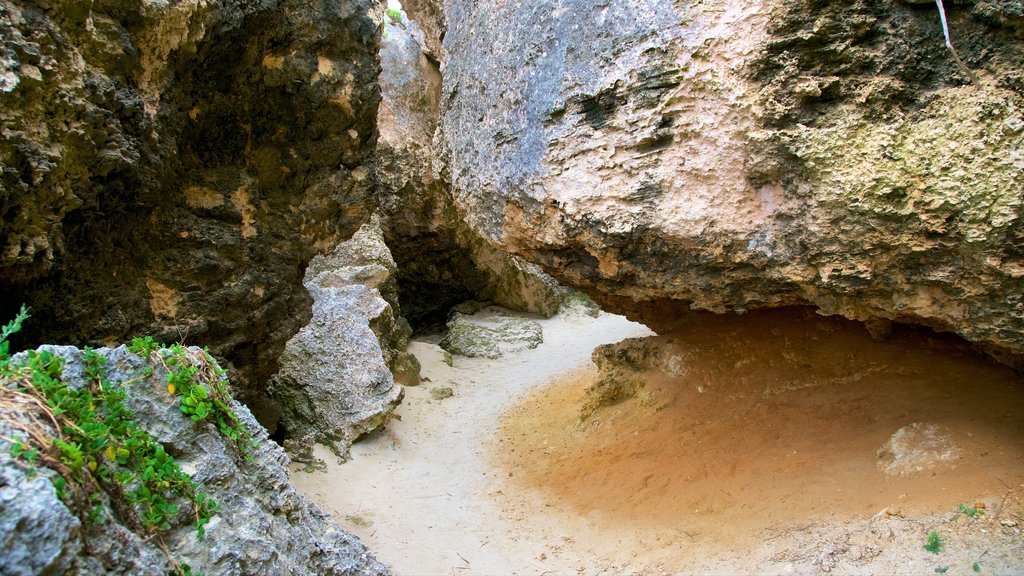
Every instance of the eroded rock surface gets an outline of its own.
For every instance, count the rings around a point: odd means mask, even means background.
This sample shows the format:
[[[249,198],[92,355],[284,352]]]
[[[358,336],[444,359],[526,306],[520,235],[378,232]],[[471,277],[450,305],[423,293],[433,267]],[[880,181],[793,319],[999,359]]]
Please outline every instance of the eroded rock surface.
[[[686,3],[657,0],[596,3],[581,0],[538,4],[453,0],[447,3],[445,80],[441,103],[441,155],[450,174],[456,206],[476,233],[542,267],[562,282],[583,290],[614,311],[627,312],[664,332],[686,308],[723,311],[810,304],[825,312],[873,323],[875,334],[884,335],[886,321],[915,323],[956,332],[1018,366],[1024,349],[1024,228],[1021,191],[1024,187],[1024,90],[1020,70],[1024,68],[1015,3],[979,2],[946,6],[959,53],[981,79],[981,86],[969,86],[945,47],[935,5],[914,6],[892,1],[827,3],[744,2]]]
[[[436,54],[439,37],[436,7],[432,1],[407,6],[411,18],[422,14],[427,29],[425,34],[416,21],[386,22],[381,51],[382,72],[380,78],[382,97],[378,118],[380,132],[375,159],[380,188],[382,218],[386,239],[398,262],[400,295],[409,319],[417,327],[442,326],[449,308],[467,299],[487,299],[510,308],[550,316],[558,311],[563,291],[554,280],[535,265],[495,248],[467,226],[453,202],[447,176],[436,160],[434,137],[437,128],[442,81]]]
[[[897,430],[877,452],[878,468],[889,475],[904,476],[936,468],[941,465],[953,462],[961,456],[961,449],[954,443],[949,431],[942,426],[930,423],[915,422]]]
[[[535,348],[543,342],[543,330],[538,322],[521,317],[509,315],[507,310],[497,307],[491,306],[482,309],[471,315],[455,312],[447,324],[447,332],[439,344],[442,348],[451,353],[469,357],[499,358],[505,354]]]
[[[53,435],[46,418],[30,409],[0,414],[0,536],[4,551],[0,558],[0,572],[7,574],[92,574],[163,575],[175,573],[169,556],[203,574],[275,575],[290,574],[372,575],[389,573],[356,538],[346,533],[290,485],[287,473],[288,459],[244,406],[232,400],[229,405],[257,442],[250,448],[252,459],[247,461],[210,422],[194,422],[178,408],[178,398],[167,394],[167,370],[161,363],[145,360],[121,347],[96,351],[106,362],[108,380],[126,390],[125,406],[134,413],[134,421],[166,449],[209,497],[219,503],[219,510],[206,526],[205,538],[197,539],[191,505],[178,499],[179,513],[168,519],[169,526],[161,540],[133,530],[119,513],[112,513],[107,496],[101,523],[84,523],[57,498],[51,478],[58,472],[42,466],[12,461],[11,440],[23,440],[32,415]],[[45,347],[66,360],[62,380],[72,389],[88,386],[83,352],[73,347]],[[10,389],[4,391],[4,411],[9,410]]]
[[[308,1],[291,0],[146,2],[128,1],[95,2],[2,0],[0,12],[0,316],[8,319],[23,302],[48,321],[29,327],[26,340],[97,344],[118,342],[139,334],[204,344],[232,364],[239,396],[272,428],[275,416],[262,390],[286,341],[309,319],[309,296],[300,288],[304,267],[315,254],[329,251],[366,221],[373,204],[369,164],[379,92],[376,82],[380,7],[370,0]]]
[[[389,366],[398,365],[400,373],[418,383],[418,363],[406,350],[411,330],[395,305],[395,264],[383,241],[378,222],[375,218],[327,256],[316,256],[307,268],[304,284],[314,301],[311,322],[289,340],[280,359],[281,370],[273,379],[272,393],[283,409],[282,424],[289,442],[299,446],[322,443],[343,457],[355,439],[383,424],[402,398],[403,390],[395,382]]]

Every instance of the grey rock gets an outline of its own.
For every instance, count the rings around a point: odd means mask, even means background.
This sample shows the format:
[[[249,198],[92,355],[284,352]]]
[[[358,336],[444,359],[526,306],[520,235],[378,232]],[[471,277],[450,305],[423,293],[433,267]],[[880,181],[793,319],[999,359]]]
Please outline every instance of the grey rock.
[[[471,316],[456,312],[448,323],[447,332],[439,344],[445,350],[451,353],[469,357],[499,358],[507,353],[513,353],[535,348],[543,342],[543,330],[538,322],[524,318],[509,315],[508,311],[501,308],[492,306],[484,309]]]
[[[550,316],[558,312],[562,290],[554,280],[536,266],[496,248],[469,228],[453,203],[447,175],[437,163],[433,140],[438,123],[441,76],[435,52],[431,52],[431,28],[437,33],[435,2],[404,4],[411,17],[427,17],[428,33],[424,34],[416,20],[403,23],[386,23],[386,36],[382,42],[380,79],[382,98],[377,120],[380,132],[375,158],[376,173],[380,182],[380,207],[385,238],[398,262],[400,294],[406,316],[419,328],[442,324],[451,306],[468,299],[488,299],[509,308]]]
[[[494,0],[451,0],[446,3],[445,65],[437,154],[458,213],[489,244],[536,263],[562,283],[587,293],[609,311],[627,314],[664,333],[689,309],[721,312],[804,305],[882,327],[885,321],[919,324],[959,334],[1011,365],[1024,365],[1024,256],[1021,252],[1024,126],[1019,31],[1011,24],[1016,2],[946,4],[959,55],[987,81],[983,88],[969,86],[942,41],[936,10],[895,1],[822,3],[764,2],[679,3],[668,0],[586,1],[511,3]]]
[[[406,363],[405,350],[409,336],[408,325],[397,321],[393,308],[382,294],[389,294],[393,299],[395,265],[383,241],[378,222],[374,219],[328,255],[315,257],[306,271],[304,284],[314,301],[311,321],[288,342],[280,359],[281,369],[274,378],[272,393],[283,409],[282,423],[289,439],[300,444],[322,443],[344,458],[355,439],[385,423],[390,413],[401,401],[403,389],[395,384],[388,360]],[[388,348],[388,343],[400,345],[402,349]]]
[[[242,460],[237,450],[209,422],[193,422],[178,409],[178,398],[172,398],[166,391],[167,373],[161,363],[142,359],[121,347],[96,351],[107,360],[108,379],[128,392],[125,402],[139,426],[160,442],[205,493],[219,503],[220,509],[207,526],[205,539],[198,540],[186,502],[162,537],[171,557],[205,574],[263,575],[300,574],[367,575],[389,573],[354,537],[347,534],[289,484],[287,472],[288,459],[282,449],[268,439],[267,434],[244,406],[232,400],[231,407],[256,440],[251,461]],[[24,462],[11,462],[9,439],[22,433],[0,424],[0,538],[5,552],[0,558],[0,572],[7,574],[170,574],[172,564],[155,539],[133,532],[114,514],[102,523],[83,525],[56,496],[49,478],[57,472],[40,466],[33,477]],[[67,360],[62,380],[73,388],[83,386],[84,354],[69,347],[43,347]],[[146,367],[153,368],[152,376],[143,376]],[[190,348],[192,354],[203,354],[198,348]],[[27,417],[24,410],[15,418]]]

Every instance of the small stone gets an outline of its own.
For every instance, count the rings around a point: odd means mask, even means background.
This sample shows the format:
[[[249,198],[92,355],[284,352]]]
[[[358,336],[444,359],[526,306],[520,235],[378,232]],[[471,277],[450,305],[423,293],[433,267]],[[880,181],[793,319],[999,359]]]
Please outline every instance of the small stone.
[[[1001,525],[1005,527],[1016,527],[1018,526],[1018,522],[1016,520],[1007,518],[1008,519],[1002,519],[1000,522]]]
[[[454,395],[452,388],[448,387],[436,387],[431,389],[430,393],[432,398],[435,400],[441,400],[453,397]]]

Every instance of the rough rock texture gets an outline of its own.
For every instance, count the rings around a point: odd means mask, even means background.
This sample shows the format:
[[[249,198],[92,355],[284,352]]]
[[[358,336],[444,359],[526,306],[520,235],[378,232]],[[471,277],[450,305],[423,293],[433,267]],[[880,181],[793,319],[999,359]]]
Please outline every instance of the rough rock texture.
[[[613,311],[627,312],[663,332],[688,308],[722,311],[811,304],[826,312],[873,323],[873,333],[883,336],[887,321],[915,323],[956,332],[1010,362],[1024,366],[1024,227],[1021,191],[1024,187],[1024,53],[1017,2],[946,3],[959,55],[981,76],[983,86],[970,87],[945,48],[935,4],[912,6],[893,1],[813,2],[688,2],[653,0],[511,3],[498,0],[449,0],[439,152],[451,179],[456,206],[475,233],[541,266],[560,281],[583,290]]]
[[[643,337],[645,338],[629,338],[617,343],[598,346],[592,354],[592,360],[598,371],[598,376],[595,382],[587,391],[586,396],[581,408],[581,418],[588,418],[601,408],[637,397],[644,402],[643,391],[649,372],[656,371],[675,378],[680,375],[683,362],[682,357],[673,353],[672,347],[667,345],[659,338]]]
[[[282,425],[289,445],[325,444],[343,458],[355,439],[383,424],[404,395],[402,388],[396,384],[388,365],[416,365],[415,378],[418,384],[418,364],[406,350],[411,330],[399,314],[395,300],[395,264],[384,243],[378,220],[374,218],[347,241],[341,244],[329,255],[314,257],[306,272],[304,285],[314,300],[312,318],[286,345],[280,360],[281,370],[273,377],[272,394],[283,410]]]
[[[379,90],[376,81],[380,6],[371,0],[295,0],[143,2],[124,0],[94,2],[1,0],[0,13],[0,317],[9,318],[19,304],[28,303],[47,324],[36,324],[23,340],[107,344],[146,332],[162,340],[204,343],[234,366],[240,397],[271,427],[275,418],[259,387],[276,369],[276,359],[285,342],[309,319],[309,297],[299,288],[306,263],[316,253],[329,251],[366,221],[373,203],[368,156],[372,151]]]
[[[387,569],[375,560],[356,538],[345,533],[321,511],[294,490],[287,479],[287,456],[265,433],[245,407],[232,400],[231,407],[256,440],[252,462],[241,461],[236,449],[209,423],[194,423],[178,409],[178,401],[166,393],[166,370],[121,348],[97,350],[106,359],[108,379],[127,388],[126,406],[135,414],[135,421],[170,452],[203,490],[220,504],[219,513],[207,524],[205,539],[198,541],[189,510],[184,504],[163,539],[171,556],[202,574],[271,575],[333,574],[387,574]],[[10,440],[23,434],[0,424],[0,543],[5,551],[0,557],[0,573],[13,575],[46,574],[106,574],[163,575],[172,573],[169,559],[154,539],[134,533],[117,518],[101,524],[85,525],[56,497],[50,478],[56,472],[40,466],[33,477],[24,464],[11,461]],[[62,379],[72,387],[85,386],[83,352],[72,347],[45,347],[67,360]],[[150,377],[139,376],[151,365],[155,369]]]
[[[543,330],[539,323],[529,319],[508,315],[508,310],[491,306],[470,315],[455,312],[448,324],[446,333],[439,346],[450,353],[470,357],[499,358],[505,354],[535,348],[543,342]]]
[[[960,457],[961,450],[953,441],[948,430],[937,424],[916,422],[898,429],[879,450],[877,455],[879,469],[890,475],[905,476],[935,468],[943,464],[954,462]]]
[[[534,265],[496,249],[468,228],[452,202],[449,182],[436,164],[433,140],[438,121],[441,77],[437,61],[430,46],[438,42],[437,22],[430,20],[432,2],[420,2],[418,11],[406,4],[409,15],[425,14],[429,24],[426,35],[416,22],[387,22],[381,52],[381,77],[382,100],[378,113],[379,136],[375,161],[379,181],[384,229],[387,241],[398,261],[400,294],[408,319],[419,328],[442,325],[450,307],[462,301],[473,298],[488,299],[510,308],[550,316],[557,312],[562,292],[556,282]]]

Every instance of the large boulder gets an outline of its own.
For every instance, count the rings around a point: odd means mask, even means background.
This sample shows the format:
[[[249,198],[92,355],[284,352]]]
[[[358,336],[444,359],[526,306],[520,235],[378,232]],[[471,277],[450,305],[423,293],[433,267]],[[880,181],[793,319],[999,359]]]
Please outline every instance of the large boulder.
[[[22,302],[31,305],[43,321],[28,328],[24,342],[115,343],[145,333],[163,340],[205,344],[234,367],[236,392],[272,428],[275,415],[262,389],[286,341],[309,319],[310,298],[301,288],[302,272],[314,254],[328,252],[366,221],[374,205],[368,156],[372,153],[379,91],[377,84],[380,5],[372,0],[143,1],[1,0],[0,5],[0,257],[0,317],[10,317]]]
[[[102,431],[89,423],[88,433],[106,442],[109,450],[91,451],[84,441],[77,443],[86,450],[90,464],[72,474],[66,457],[45,449],[31,457],[14,452],[15,444],[32,449],[70,432],[53,429],[50,417],[31,401],[32,395],[17,392],[19,373],[4,373],[0,385],[0,543],[5,551],[0,557],[0,573],[15,575],[58,574],[166,575],[183,573],[186,565],[195,573],[275,576],[285,574],[375,575],[389,573],[354,536],[348,535],[290,485],[287,473],[288,459],[244,406],[229,398],[227,404],[251,439],[232,440],[208,420],[195,421],[179,409],[180,398],[169,393],[167,381],[171,355],[166,350],[138,355],[123,347],[95,350],[95,356],[106,360],[103,372],[113,391],[123,390],[131,421],[167,452],[195,484],[197,490],[218,504],[201,538],[195,527],[197,515],[190,500],[177,495],[168,499],[178,510],[165,516],[166,525],[161,531],[139,525],[141,503],[148,498],[135,491],[145,473],[111,481],[126,470],[122,457],[113,448],[124,449],[125,458],[137,458],[143,453],[129,444],[130,436],[117,436],[113,425]],[[84,352],[72,347],[42,347],[38,352],[50,352],[65,362],[59,381],[72,390],[95,390],[98,383]],[[218,379],[218,366],[199,348],[191,348],[178,353],[182,362],[169,369],[191,368]],[[115,413],[97,391],[89,410],[100,410],[104,419]],[[77,494],[90,494],[84,509],[75,510]],[[72,485],[88,486],[89,478],[101,480],[91,488],[79,493]],[[213,395],[214,381],[195,380]],[[24,362],[28,357],[19,355],[14,363]],[[66,496],[58,497],[58,485]],[[76,413],[70,406],[64,414]]]
[[[307,268],[304,284],[314,301],[311,320],[286,345],[280,360],[280,371],[273,377],[272,394],[284,411],[281,423],[287,438],[286,446],[295,446],[293,454],[306,453],[312,443],[323,443],[343,458],[354,440],[384,424],[403,396],[403,389],[395,383],[391,367],[418,383],[418,362],[406,350],[411,332],[407,322],[400,316],[396,299],[395,264],[384,242],[377,218],[373,218],[349,240],[341,244],[329,255],[315,257]]]
[[[442,325],[450,307],[468,299],[488,299],[510,308],[551,316],[558,311],[563,291],[553,279],[536,266],[496,248],[468,227],[452,200],[447,174],[437,162],[433,139],[437,128],[442,81],[436,51],[439,44],[436,2],[426,1],[406,5],[410,16],[423,15],[426,33],[415,19],[387,20],[380,55],[382,70],[380,76],[382,99],[378,114],[379,135],[375,158],[384,233],[398,263],[400,296],[411,323],[420,328]]]
[[[1024,53],[1019,46],[1020,20],[1013,2],[946,3],[949,24],[960,55],[981,81],[971,86],[945,46],[935,4],[909,5],[895,1],[678,3],[668,0],[584,1],[510,3],[497,0],[449,0],[439,150],[450,176],[456,208],[476,234],[541,266],[561,282],[583,290],[614,311],[627,312],[663,332],[690,308],[720,311],[810,304],[824,312],[869,322],[880,336],[889,321],[916,323],[957,333],[1018,365],[1024,351],[1024,195]]]

